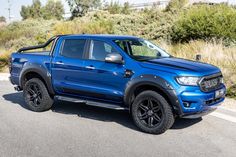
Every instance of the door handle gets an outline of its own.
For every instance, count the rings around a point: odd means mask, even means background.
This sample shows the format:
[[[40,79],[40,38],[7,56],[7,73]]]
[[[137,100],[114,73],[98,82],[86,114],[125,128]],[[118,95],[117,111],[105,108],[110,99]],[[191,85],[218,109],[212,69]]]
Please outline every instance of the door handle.
[[[93,66],[85,66],[85,68],[90,70],[94,70],[96,68]]]
[[[61,61],[57,61],[57,62],[54,63],[56,64],[63,65],[65,64]]]

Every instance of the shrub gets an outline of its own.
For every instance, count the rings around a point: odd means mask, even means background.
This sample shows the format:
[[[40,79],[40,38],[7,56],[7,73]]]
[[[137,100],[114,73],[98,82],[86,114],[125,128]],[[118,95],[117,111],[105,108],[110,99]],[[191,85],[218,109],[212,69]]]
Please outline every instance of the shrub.
[[[112,1],[111,0],[110,4],[106,4],[105,9],[106,10],[111,14],[130,14],[131,11],[129,2],[125,2],[123,6],[118,3],[120,2],[116,1],[114,2]]]
[[[232,86],[227,89],[227,93],[226,96],[233,98],[236,98],[236,84]]]
[[[185,7],[188,1],[189,0],[171,0],[167,6],[165,10],[166,11],[170,11],[175,13],[176,12],[181,11],[182,8]]]
[[[11,54],[4,52],[3,51],[0,55],[0,72],[8,63],[9,55]]]
[[[54,34],[85,34],[109,34],[113,33],[113,24],[109,21],[104,19],[98,20],[90,20],[76,19],[76,20],[64,22],[58,23],[58,24],[54,26]]]
[[[143,11],[133,11],[129,14],[111,14],[108,12],[103,11],[94,13],[90,15],[92,20],[98,20],[105,19],[109,21],[113,24],[114,34],[120,34],[133,35],[153,40],[168,40],[169,38],[169,33],[171,29],[171,27],[175,18],[173,15],[166,12],[163,12],[157,9],[146,9]]]
[[[191,40],[201,39],[205,40],[214,38],[218,39],[222,39],[227,43],[229,43],[236,40],[236,9],[233,8],[229,6],[223,5],[207,6],[209,5],[197,5],[199,6],[194,6],[188,9],[184,12],[181,15],[179,19],[175,23],[172,28],[171,38],[173,42],[187,42]]]
[[[49,36],[52,36],[51,31],[52,33],[52,27],[56,22],[52,20],[47,20],[49,21],[43,20],[24,20],[26,21],[18,22],[14,22],[7,26],[1,27],[0,30],[0,47],[6,50],[13,49],[15,49],[23,45],[26,46],[28,46],[25,44],[29,43],[29,44],[34,43],[38,44],[43,42],[46,41]],[[41,38],[43,38],[42,34],[44,35],[44,39]]]

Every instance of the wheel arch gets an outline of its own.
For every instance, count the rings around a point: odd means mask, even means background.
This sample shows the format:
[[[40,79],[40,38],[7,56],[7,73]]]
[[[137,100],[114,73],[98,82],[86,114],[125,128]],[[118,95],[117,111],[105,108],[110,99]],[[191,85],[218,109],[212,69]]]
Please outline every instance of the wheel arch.
[[[142,92],[146,90],[151,90],[156,92],[163,96],[166,100],[171,106],[176,115],[182,115],[182,110],[179,103],[176,93],[172,86],[171,86],[169,82],[158,76],[150,75],[142,75],[137,78],[131,80],[127,85],[124,96],[124,102],[126,106],[131,107],[134,100],[137,95]]]
[[[32,66],[31,66],[23,70],[22,71],[20,75],[20,79],[19,84],[20,82],[20,87],[23,88],[27,80],[28,81],[30,79],[35,78],[39,78],[45,85],[48,91],[51,96],[55,95],[55,93],[52,86],[51,75],[48,71],[40,66],[34,65]]]

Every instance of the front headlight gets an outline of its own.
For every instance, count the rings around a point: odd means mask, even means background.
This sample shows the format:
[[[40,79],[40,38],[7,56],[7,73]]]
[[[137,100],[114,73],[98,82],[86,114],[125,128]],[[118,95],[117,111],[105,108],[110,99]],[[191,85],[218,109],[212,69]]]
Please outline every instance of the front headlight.
[[[224,84],[224,78],[222,77],[221,76],[219,82],[223,84]]]
[[[184,76],[179,76],[181,77],[176,77],[177,82],[182,85],[197,86],[198,86],[198,82],[199,82],[201,78],[199,77]]]

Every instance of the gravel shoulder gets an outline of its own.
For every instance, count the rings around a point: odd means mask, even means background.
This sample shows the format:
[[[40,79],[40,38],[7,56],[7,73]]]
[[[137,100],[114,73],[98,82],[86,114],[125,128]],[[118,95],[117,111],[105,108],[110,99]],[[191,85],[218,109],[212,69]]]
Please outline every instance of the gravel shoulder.
[[[226,98],[224,102],[221,106],[221,108],[228,109],[236,112],[236,100],[231,98]]]

